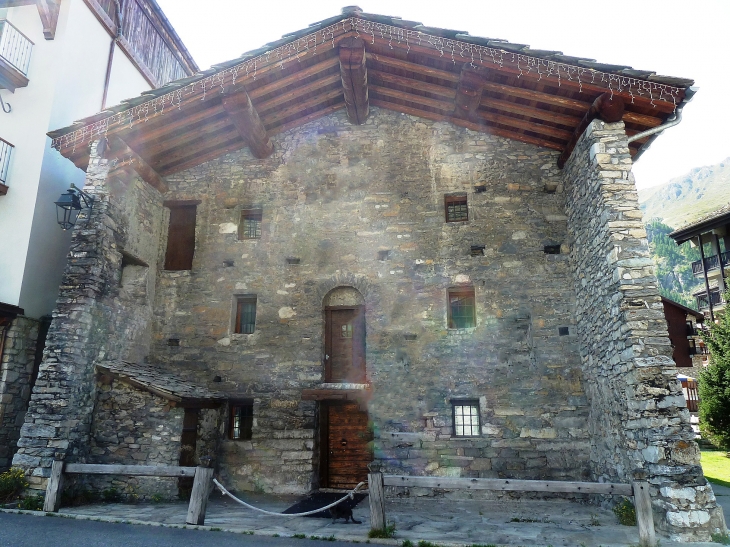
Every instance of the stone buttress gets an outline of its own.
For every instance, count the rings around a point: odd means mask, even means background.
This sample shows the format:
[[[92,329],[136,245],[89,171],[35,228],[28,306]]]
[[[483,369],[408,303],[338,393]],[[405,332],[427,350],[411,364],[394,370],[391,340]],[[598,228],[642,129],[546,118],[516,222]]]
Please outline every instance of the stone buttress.
[[[649,480],[657,529],[676,540],[709,539],[710,533],[725,529],[723,515],[700,468],[700,455],[689,420],[689,415],[676,374],[656,278],[638,203],[627,139],[622,122],[611,124],[596,120],[584,132],[565,168],[566,203],[576,294],[576,316],[586,390],[590,404],[591,467],[594,480],[624,482],[635,480]]]

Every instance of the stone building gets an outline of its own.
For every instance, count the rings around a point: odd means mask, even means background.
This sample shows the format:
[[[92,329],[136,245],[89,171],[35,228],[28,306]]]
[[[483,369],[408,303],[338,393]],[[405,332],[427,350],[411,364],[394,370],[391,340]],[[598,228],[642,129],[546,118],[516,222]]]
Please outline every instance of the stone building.
[[[14,464],[29,469],[35,486],[42,487],[53,460],[140,463],[213,462],[225,483],[240,490],[299,493],[320,487],[349,487],[362,479],[373,461],[390,473],[469,477],[504,477],[612,481],[649,480],[658,529],[672,537],[699,541],[726,525],[704,476],[675,368],[631,170],[632,162],[655,136],[638,133],[661,125],[692,95],[691,82],[468,35],[346,8],[343,13],[190,79],[179,81],[52,134],[55,149],[86,169],[86,190],[95,200],[76,226],[64,280]]]

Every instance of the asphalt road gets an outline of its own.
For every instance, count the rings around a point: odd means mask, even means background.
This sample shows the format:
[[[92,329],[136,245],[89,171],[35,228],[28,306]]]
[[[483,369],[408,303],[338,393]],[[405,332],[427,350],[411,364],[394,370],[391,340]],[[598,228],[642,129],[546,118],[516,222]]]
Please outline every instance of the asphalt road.
[[[298,547],[351,546],[350,542],[332,541],[303,540],[294,538],[280,538],[209,531],[99,522],[55,517],[0,513],[0,547],[189,547],[246,547],[260,546],[283,547],[294,546]]]

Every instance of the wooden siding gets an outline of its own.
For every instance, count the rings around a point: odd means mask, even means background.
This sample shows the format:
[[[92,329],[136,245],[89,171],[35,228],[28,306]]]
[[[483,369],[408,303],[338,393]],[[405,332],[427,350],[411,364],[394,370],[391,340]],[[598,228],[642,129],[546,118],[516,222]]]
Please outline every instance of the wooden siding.
[[[153,17],[145,3],[137,0],[127,0],[122,3],[121,11],[122,19],[122,34],[126,39],[128,46],[149,71],[153,77],[157,86],[161,86],[171,81],[185,77],[189,75],[173,50],[168,44],[159,26],[154,22]],[[117,14],[114,0],[95,0],[98,5],[115,25],[117,24]]]

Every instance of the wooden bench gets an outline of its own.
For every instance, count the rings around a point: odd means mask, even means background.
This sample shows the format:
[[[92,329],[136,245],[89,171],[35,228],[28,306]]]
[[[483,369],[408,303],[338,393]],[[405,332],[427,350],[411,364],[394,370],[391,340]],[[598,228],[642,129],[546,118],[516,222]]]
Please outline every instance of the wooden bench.
[[[386,524],[384,505],[384,486],[476,490],[511,491],[521,491],[596,494],[633,496],[641,547],[656,547],[656,540],[648,482],[634,482],[630,484],[557,481],[499,479],[385,475],[376,472],[368,474],[369,484],[369,497],[371,516],[371,528],[384,531]]]
[[[165,466],[135,465],[116,465],[65,463],[61,461],[54,461],[47,487],[43,510],[47,512],[57,512],[60,505],[60,497],[63,486],[63,474],[119,475],[157,477],[194,477],[193,485],[186,520],[186,524],[197,525],[204,525],[208,497],[212,487],[213,469],[205,467],[187,467]]]

